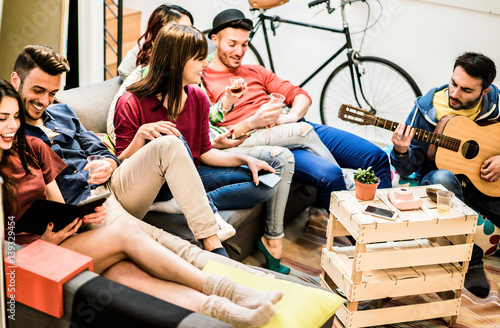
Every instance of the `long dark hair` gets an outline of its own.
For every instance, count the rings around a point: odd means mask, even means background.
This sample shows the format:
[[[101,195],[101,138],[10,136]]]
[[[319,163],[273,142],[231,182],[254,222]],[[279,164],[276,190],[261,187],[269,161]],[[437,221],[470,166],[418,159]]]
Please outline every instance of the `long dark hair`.
[[[14,185],[12,179],[4,171],[5,163],[7,155],[12,152],[17,152],[21,161],[22,166],[27,174],[31,174],[30,164],[31,166],[34,162],[32,149],[27,142],[26,137],[26,125],[24,105],[18,93],[11,84],[0,77],[0,104],[5,97],[8,97],[16,99],[19,107],[19,114],[20,126],[17,131],[11,149],[3,151],[2,158],[0,162],[0,174],[4,181],[3,190],[3,205],[7,212],[12,209],[12,204],[15,199]]]
[[[126,90],[137,96],[157,96],[161,95],[161,102],[152,109],[157,111],[163,104],[166,98],[169,118],[175,122],[182,109],[181,104],[183,88],[183,81],[182,77],[184,68],[188,60],[192,58],[199,59],[203,59],[207,57],[208,49],[206,38],[197,28],[175,24],[171,24],[162,28],[159,32],[152,51],[149,70],[145,77],[129,86]]]
[[[167,24],[172,22],[176,22],[184,15],[188,16],[193,26],[194,20],[192,15],[189,11],[177,5],[163,4],[156,8],[151,15],[148,21],[146,32],[138,39],[137,43],[140,49],[140,50],[137,56],[136,65],[147,66],[149,63],[154,41],[160,29]],[[140,46],[143,39],[144,43]]]

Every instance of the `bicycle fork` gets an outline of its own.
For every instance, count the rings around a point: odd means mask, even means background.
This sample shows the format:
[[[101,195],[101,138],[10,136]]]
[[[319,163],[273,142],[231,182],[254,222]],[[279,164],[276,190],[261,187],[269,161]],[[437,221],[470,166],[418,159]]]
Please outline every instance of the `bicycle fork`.
[[[346,37],[346,42],[348,62],[349,70],[350,70],[351,80],[354,97],[359,108],[367,108],[360,101],[357,90],[356,83],[357,82],[361,96],[369,108],[369,110],[372,114],[376,114],[376,110],[367,100],[362,87],[361,78],[364,72],[360,72],[359,67],[359,61],[356,60],[357,52],[353,50],[351,37],[347,20],[345,12],[345,8],[343,5],[341,8],[341,17],[342,15],[344,33]]]
[[[348,53],[348,64],[350,72],[352,86],[354,97],[359,108],[365,108],[368,106],[371,113],[375,115],[376,114],[376,110],[370,103],[367,99],[364,93],[361,78],[365,72],[360,70],[360,63],[356,60],[354,51],[350,50]],[[362,104],[359,98],[358,89],[360,94],[366,105]]]

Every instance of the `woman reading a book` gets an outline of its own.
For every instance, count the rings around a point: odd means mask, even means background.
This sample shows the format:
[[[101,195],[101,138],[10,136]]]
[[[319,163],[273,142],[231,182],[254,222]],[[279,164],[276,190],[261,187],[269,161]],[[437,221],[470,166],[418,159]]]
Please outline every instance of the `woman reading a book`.
[[[239,327],[256,327],[268,323],[274,315],[274,304],[281,299],[282,293],[278,291],[268,292],[259,291],[242,286],[226,278],[212,274],[206,274],[156,242],[140,228],[139,224],[131,221],[117,223],[85,232],[76,233],[83,224],[103,222],[106,211],[105,206],[99,206],[95,212],[75,220],[59,231],[54,231],[50,222],[42,236],[27,235],[20,233],[16,235],[16,243],[29,243],[39,238],[94,258],[94,272],[127,285],[127,279],[134,282],[131,287],[177,305],[205,314]],[[63,202],[62,196],[54,179],[66,165],[52,150],[39,139],[25,136],[25,115],[21,99],[13,87],[7,82],[0,79],[0,173],[5,182],[3,203],[6,217],[14,217],[14,222],[37,198],[45,198],[50,200]]]

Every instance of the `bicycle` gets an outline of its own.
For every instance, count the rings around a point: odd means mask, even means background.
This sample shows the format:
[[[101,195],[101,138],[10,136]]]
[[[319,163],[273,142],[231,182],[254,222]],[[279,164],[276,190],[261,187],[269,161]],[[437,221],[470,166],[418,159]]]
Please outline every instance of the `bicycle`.
[[[410,75],[398,65],[386,59],[372,56],[361,56],[359,51],[354,51],[344,6],[357,2],[367,3],[367,0],[340,0],[340,6],[332,8],[329,0],[316,0],[308,3],[309,8],[325,3],[328,14],[332,13],[340,7],[343,25],[341,29],[284,19],[278,16],[271,16],[265,15],[265,10],[282,5],[289,1],[255,0],[249,0],[252,10],[260,12],[253,29],[250,33],[251,40],[261,27],[262,29],[270,68],[274,73],[274,64],[269,41],[268,28],[275,34],[276,30],[276,23],[290,24],[303,27],[344,34],[346,39],[346,43],[339,48],[323,63],[298,86],[302,87],[312,79],[342,53],[346,52],[347,60],[334,69],[327,79],[322,89],[320,101],[320,112],[322,123],[340,128],[347,129],[376,143],[381,144],[380,140],[390,140],[390,132],[378,130],[374,127],[366,126],[356,126],[341,120],[337,117],[339,108],[343,104],[354,104],[358,107],[367,109],[374,114],[398,122],[404,122],[409,111],[413,106],[414,99],[421,95],[419,87]],[[244,64],[258,64],[265,66],[262,57],[254,45],[250,42],[244,58]],[[270,27],[266,27],[266,21],[269,21]],[[369,28],[365,27],[364,33]]]

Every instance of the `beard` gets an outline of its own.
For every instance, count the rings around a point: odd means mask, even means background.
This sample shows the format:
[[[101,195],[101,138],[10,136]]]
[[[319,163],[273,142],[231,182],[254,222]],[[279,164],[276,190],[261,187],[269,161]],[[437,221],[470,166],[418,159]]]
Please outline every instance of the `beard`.
[[[25,115],[27,120],[36,121],[41,117],[44,111],[40,112],[41,113],[36,112],[34,113],[30,112],[29,107],[30,109],[30,103],[29,101],[25,101],[24,106],[25,104]]]
[[[218,55],[219,60],[227,67],[231,69],[235,69],[240,67],[241,65],[241,59],[240,62],[236,64],[232,64],[231,61],[230,57],[226,54],[222,52],[221,51]]]
[[[464,103],[455,98],[448,96],[448,103],[449,107],[455,110],[457,110],[470,109],[474,107],[479,103],[482,98],[482,93],[477,99],[470,101]],[[454,106],[451,103],[451,99],[459,104]]]

